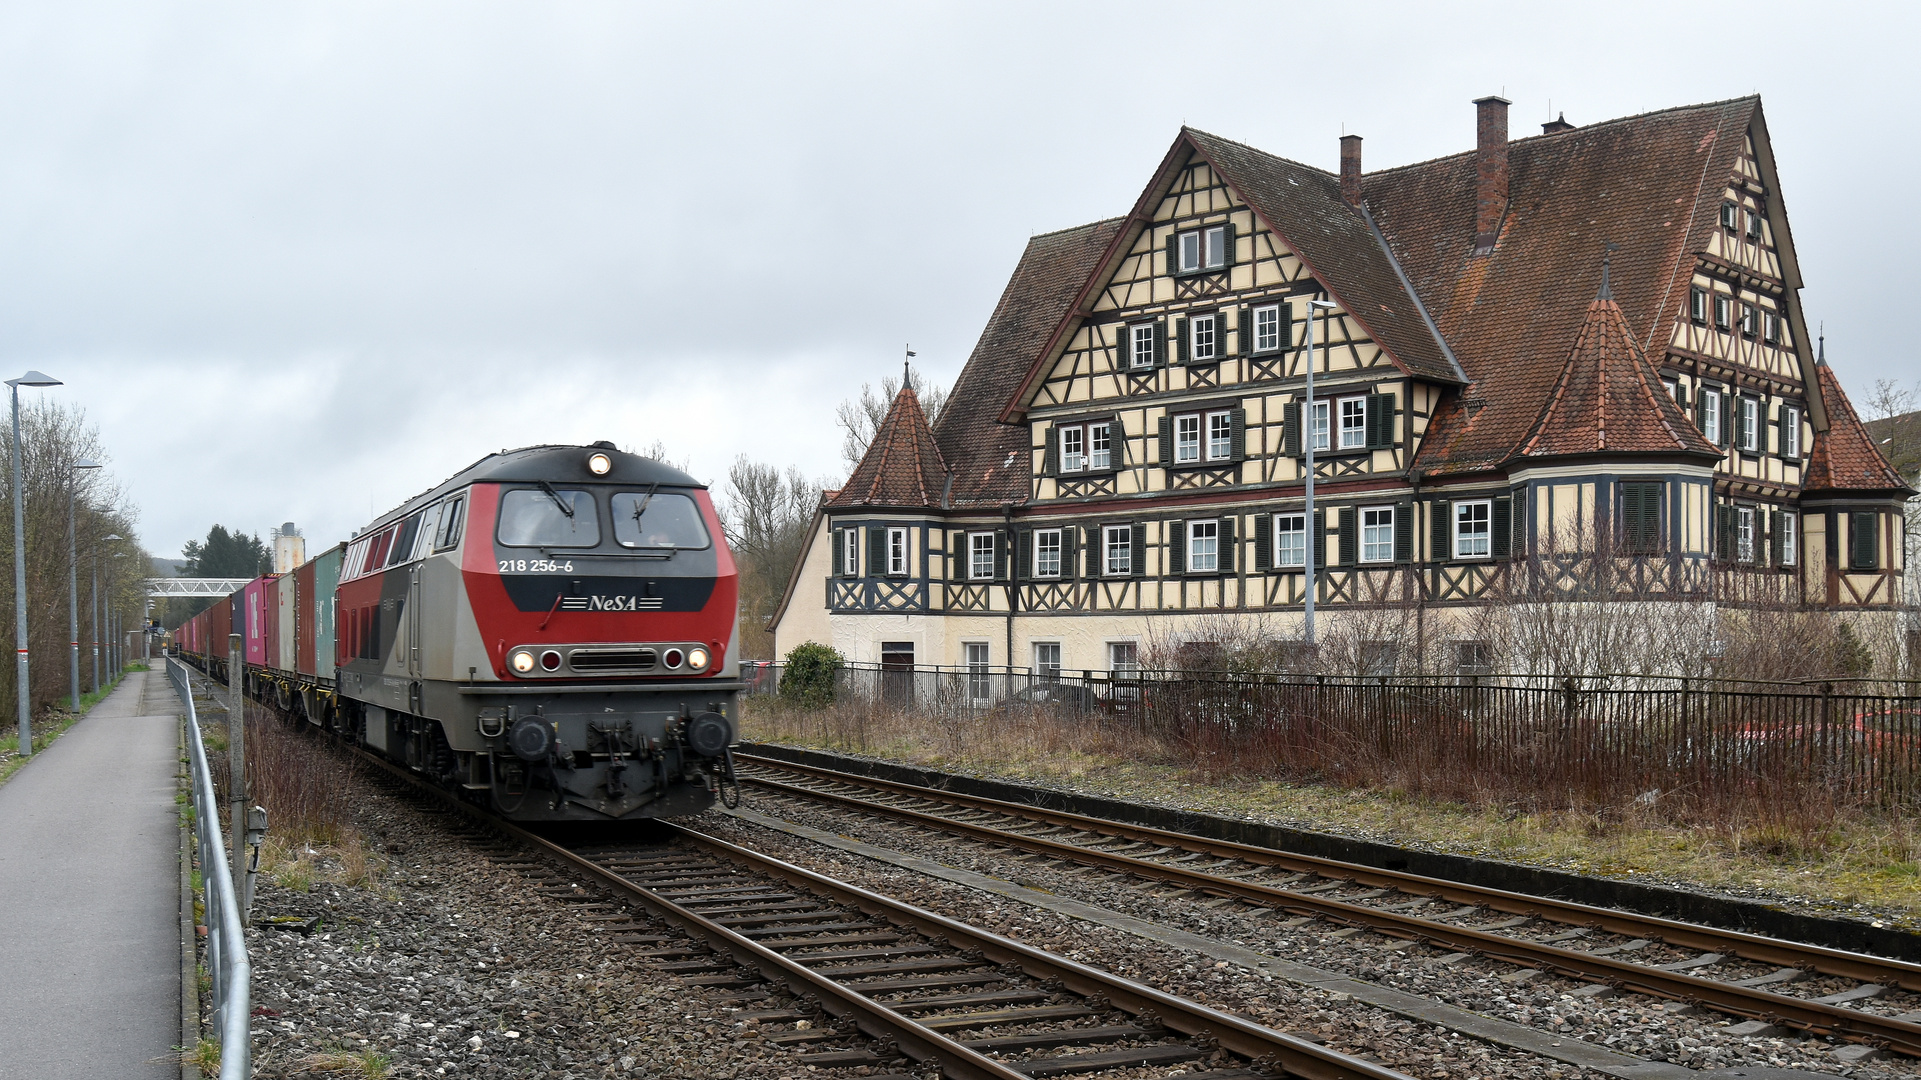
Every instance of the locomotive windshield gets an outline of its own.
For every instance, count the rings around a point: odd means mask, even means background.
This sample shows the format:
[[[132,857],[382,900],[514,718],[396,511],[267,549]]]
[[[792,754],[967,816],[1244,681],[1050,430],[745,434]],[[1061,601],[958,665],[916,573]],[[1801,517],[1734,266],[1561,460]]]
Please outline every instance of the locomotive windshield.
[[[594,547],[600,543],[596,501],[587,490],[513,489],[501,497],[497,537],[502,545],[534,547]]]
[[[621,546],[658,549],[701,549],[709,546],[710,540],[695,503],[687,496],[673,493],[621,492],[612,495],[611,506],[615,536]]]

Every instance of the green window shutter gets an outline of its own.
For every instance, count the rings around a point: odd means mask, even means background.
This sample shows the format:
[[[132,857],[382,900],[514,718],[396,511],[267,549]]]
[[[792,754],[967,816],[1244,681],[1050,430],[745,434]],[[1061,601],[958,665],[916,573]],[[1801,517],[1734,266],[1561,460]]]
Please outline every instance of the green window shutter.
[[[1429,504],[1430,524],[1430,544],[1429,561],[1437,563],[1447,561],[1452,557],[1451,544],[1451,504],[1445,500],[1435,500]]]
[[[1324,510],[1315,510],[1308,537],[1313,565],[1318,568],[1326,566],[1326,519]]]
[[[1395,563],[1410,563],[1413,557],[1413,509],[1411,503],[1401,503],[1394,506],[1394,559]]]
[[[1032,557],[1033,547],[1033,530],[1020,530],[1017,534],[1017,566],[1018,580],[1024,581],[1032,579],[1033,575]]]
[[[1770,564],[1777,567],[1783,564],[1783,539],[1781,527],[1781,512],[1777,510],[1769,510],[1767,516],[1767,523],[1769,543],[1769,558]]]
[[[1236,332],[1236,355],[1249,356],[1253,354],[1255,341],[1251,306],[1242,305],[1238,310]]]
[[[1114,344],[1114,366],[1116,371],[1122,371],[1128,369],[1132,365],[1131,346],[1131,330],[1129,324],[1124,321],[1116,324],[1116,334]]]
[[[1494,559],[1509,559],[1517,548],[1515,540],[1522,527],[1518,520],[1525,515],[1516,515],[1514,500],[1511,496],[1498,496],[1492,500],[1490,519],[1490,553]]]
[[[1059,475],[1059,450],[1057,434],[1057,428],[1051,425],[1042,429],[1044,442],[1043,451],[1043,475],[1052,477]]]
[[[1731,434],[1731,430],[1733,395],[1730,387],[1730,392],[1724,393],[1721,397],[1720,409],[1721,413],[1720,433],[1721,439],[1720,445],[1724,448],[1728,447]]]
[[[1343,507],[1338,509],[1337,524],[1339,547],[1339,564],[1343,566],[1352,566],[1358,563],[1358,537],[1356,508],[1352,507]]]
[[[1166,348],[1167,330],[1166,319],[1157,319],[1154,324],[1154,331],[1153,362],[1156,367],[1164,367],[1167,363],[1167,352]]]
[[[1395,395],[1390,393],[1368,395],[1366,402],[1365,435],[1369,449],[1392,448],[1395,444]]]
[[[867,526],[867,576],[880,576],[885,572],[887,565],[887,531],[885,527],[877,526]]]
[[[830,577],[839,576],[844,573],[843,558],[843,530],[836,528],[829,531],[831,548],[830,569]]]
[[[1292,303],[1284,301],[1280,305],[1278,330],[1280,330],[1280,349],[1285,350],[1291,348],[1294,340],[1293,326]]]
[[[1236,231],[1235,224],[1230,220],[1223,225],[1223,269],[1230,268],[1235,265],[1236,255]]]
[[[1218,529],[1218,546],[1219,556],[1217,560],[1218,571],[1224,576],[1231,576],[1237,572],[1239,540],[1238,527],[1238,517],[1226,517],[1219,520]]]
[[[1125,427],[1120,416],[1117,414],[1108,418],[1110,442],[1110,461],[1113,468],[1119,468],[1128,464],[1128,439]]]
[[[1720,561],[1731,561],[1732,536],[1731,520],[1732,508],[1725,504],[1717,504],[1714,508],[1715,533],[1714,542],[1715,558]]]
[[[967,538],[964,532],[950,533],[950,552],[948,570],[948,579],[952,582],[963,582],[966,578]]]
[[[1684,416],[1688,415],[1689,402],[1688,393],[1688,387],[1677,380],[1674,401]]]
[[[1301,419],[1302,405],[1301,401],[1292,401],[1283,406],[1282,444],[1282,453],[1289,457],[1299,457],[1303,456]]]
[[[1133,523],[1131,533],[1131,577],[1142,577],[1145,573],[1145,557],[1147,548],[1145,538],[1145,523]]]
[[[1271,513],[1264,512],[1256,515],[1254,522],[1254,546],[1253,561],[1254,569],[1258,572],[1271,570],[1273,545],[1272,532],[1274,517]]]
[[[1182,317],[1174,320],[1177,355],[1177,363],[1184,365],[1190,361],[1190,352],[1188,331],[1189,319]]]
[[[1001,529],[994,532],[995,542],[994,579],[998,581],[1008,581],[1010,569],[1009,550],[1013,541],[1009,530]]]
[[[1849,513],[1851,534],[1850,555],[1851,569],[1872,570],[1878,566],[1879,514],[1874,512],[1853,511]]]
[[[1171,417],[1163,415],[1159,420],[1158,433],[1158,465],[1169,466],[1173,464],[1172,428]]]
[[[1170,574],[1180,574],[1185,572],[1185,531],[1183,522],[1168,522],[1165,526],[1167,533],[1168,565]]]
[[[1166,244],[1166,274],[1170,277],[1177,276],[1179,272],[1178,249],[1178,241],[1179,233],[1176,231],[1169,234]]]
[[[1245,408],[1236,407],[1230,411],[1231,434],[1230,441],[1232,460],[1238,462],[1245,460],[1247,456],[1246,449],[1247,436]]]
[[[1072,525],[1062,527],[1062,553],[1061,576],[1063,580],[1072,580],[1081,576],[1079,571],[1080,529]]]

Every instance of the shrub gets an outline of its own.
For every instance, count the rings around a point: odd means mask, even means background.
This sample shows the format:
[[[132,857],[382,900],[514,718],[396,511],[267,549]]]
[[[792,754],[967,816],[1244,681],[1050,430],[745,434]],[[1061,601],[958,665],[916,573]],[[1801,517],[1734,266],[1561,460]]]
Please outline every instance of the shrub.
[[[813,642],[807,642],[796,646],[786,655],[779,692],[783,699],[802,707],[815,708],[830,705],[834,702],[836,675],[845,660],[837,651],[829,646]]]

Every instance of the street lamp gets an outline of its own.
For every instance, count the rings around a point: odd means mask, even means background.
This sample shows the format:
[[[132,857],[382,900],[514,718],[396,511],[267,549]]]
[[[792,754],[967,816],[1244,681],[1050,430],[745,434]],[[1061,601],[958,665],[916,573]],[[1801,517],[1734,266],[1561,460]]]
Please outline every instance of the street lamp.
[[[110,572],[106,618],[110,635],[108,646],[109,663],[115,679],[124,669],[124,660],[121,649],[122,643],[119,639],[120,627],[119,614],[114,608],[112,597],[112,584],[118,575]],[[129,557],[126,552],[114,552],[111,558],[116,559]]]
[[[93,690],[97,695],[102,689],[101,672],[102,650],[101,621],[102,607],[99,592],[99,548],[95,547],[93,563],[92,599],[92,654]],[[118,534],[110,534],[103,538],[103,542],[109,543],[123,540]]]
[[[69,514],[70,572],[71,701],[73,710],[77,715],[80,705],[79,644],[77,613],[77,539],[75,505],[77,498],[78,477],[74,477],[70,486]],[[72,464],[71,469],[75,471],[101,468],[99,464],[88,459],[79,459]]]
[[[1315,428],[1313,389],[1315,350],[1314,318],[1317,308],[1324,311],[1336,308],[1334,302],[1311,299],[1308,303],[1305,398],[1302,415],[1304,442],[1305,499],[1304,522],[1309,540],[1305,554],[1305,606],[1304,635],[1306,644],[1311,651],[1315,645],[1315,597],[1317,586],[1315,567],[1316,557],[1325,541],[1324,530],[1315,530],[1314,504],[1315,464],[1314,454]],[[1330,437],[1333,430],[1332,418],[1330,414]]]
[[[11,492],[14,522],[14,557],[16,608],[16,676],[18,687],[18,723],[19,753],[24,758],[32,755],[30,721],[30,689],[28,683],[28,639],[24,539],[24,500],[21,481],[19,390],[22,386],[41,388],[61,385],[60,381],[33,369],[23,375],[5,382],[12,390]]]

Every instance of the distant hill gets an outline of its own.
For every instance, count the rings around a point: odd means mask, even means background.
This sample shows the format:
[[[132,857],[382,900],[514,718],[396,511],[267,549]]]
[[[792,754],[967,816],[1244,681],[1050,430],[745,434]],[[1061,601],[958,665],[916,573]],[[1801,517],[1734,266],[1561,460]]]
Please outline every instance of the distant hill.
[[[1875,443],[1902,475],[1912,483],[1921,472],[1921,411],[1912,411],[1900,415],[1866,422],[1865,426]]]
[[[179,577],[183,560],[160,558],[152,558],[151,561],[153,573],[158,576],[167,577]]]

